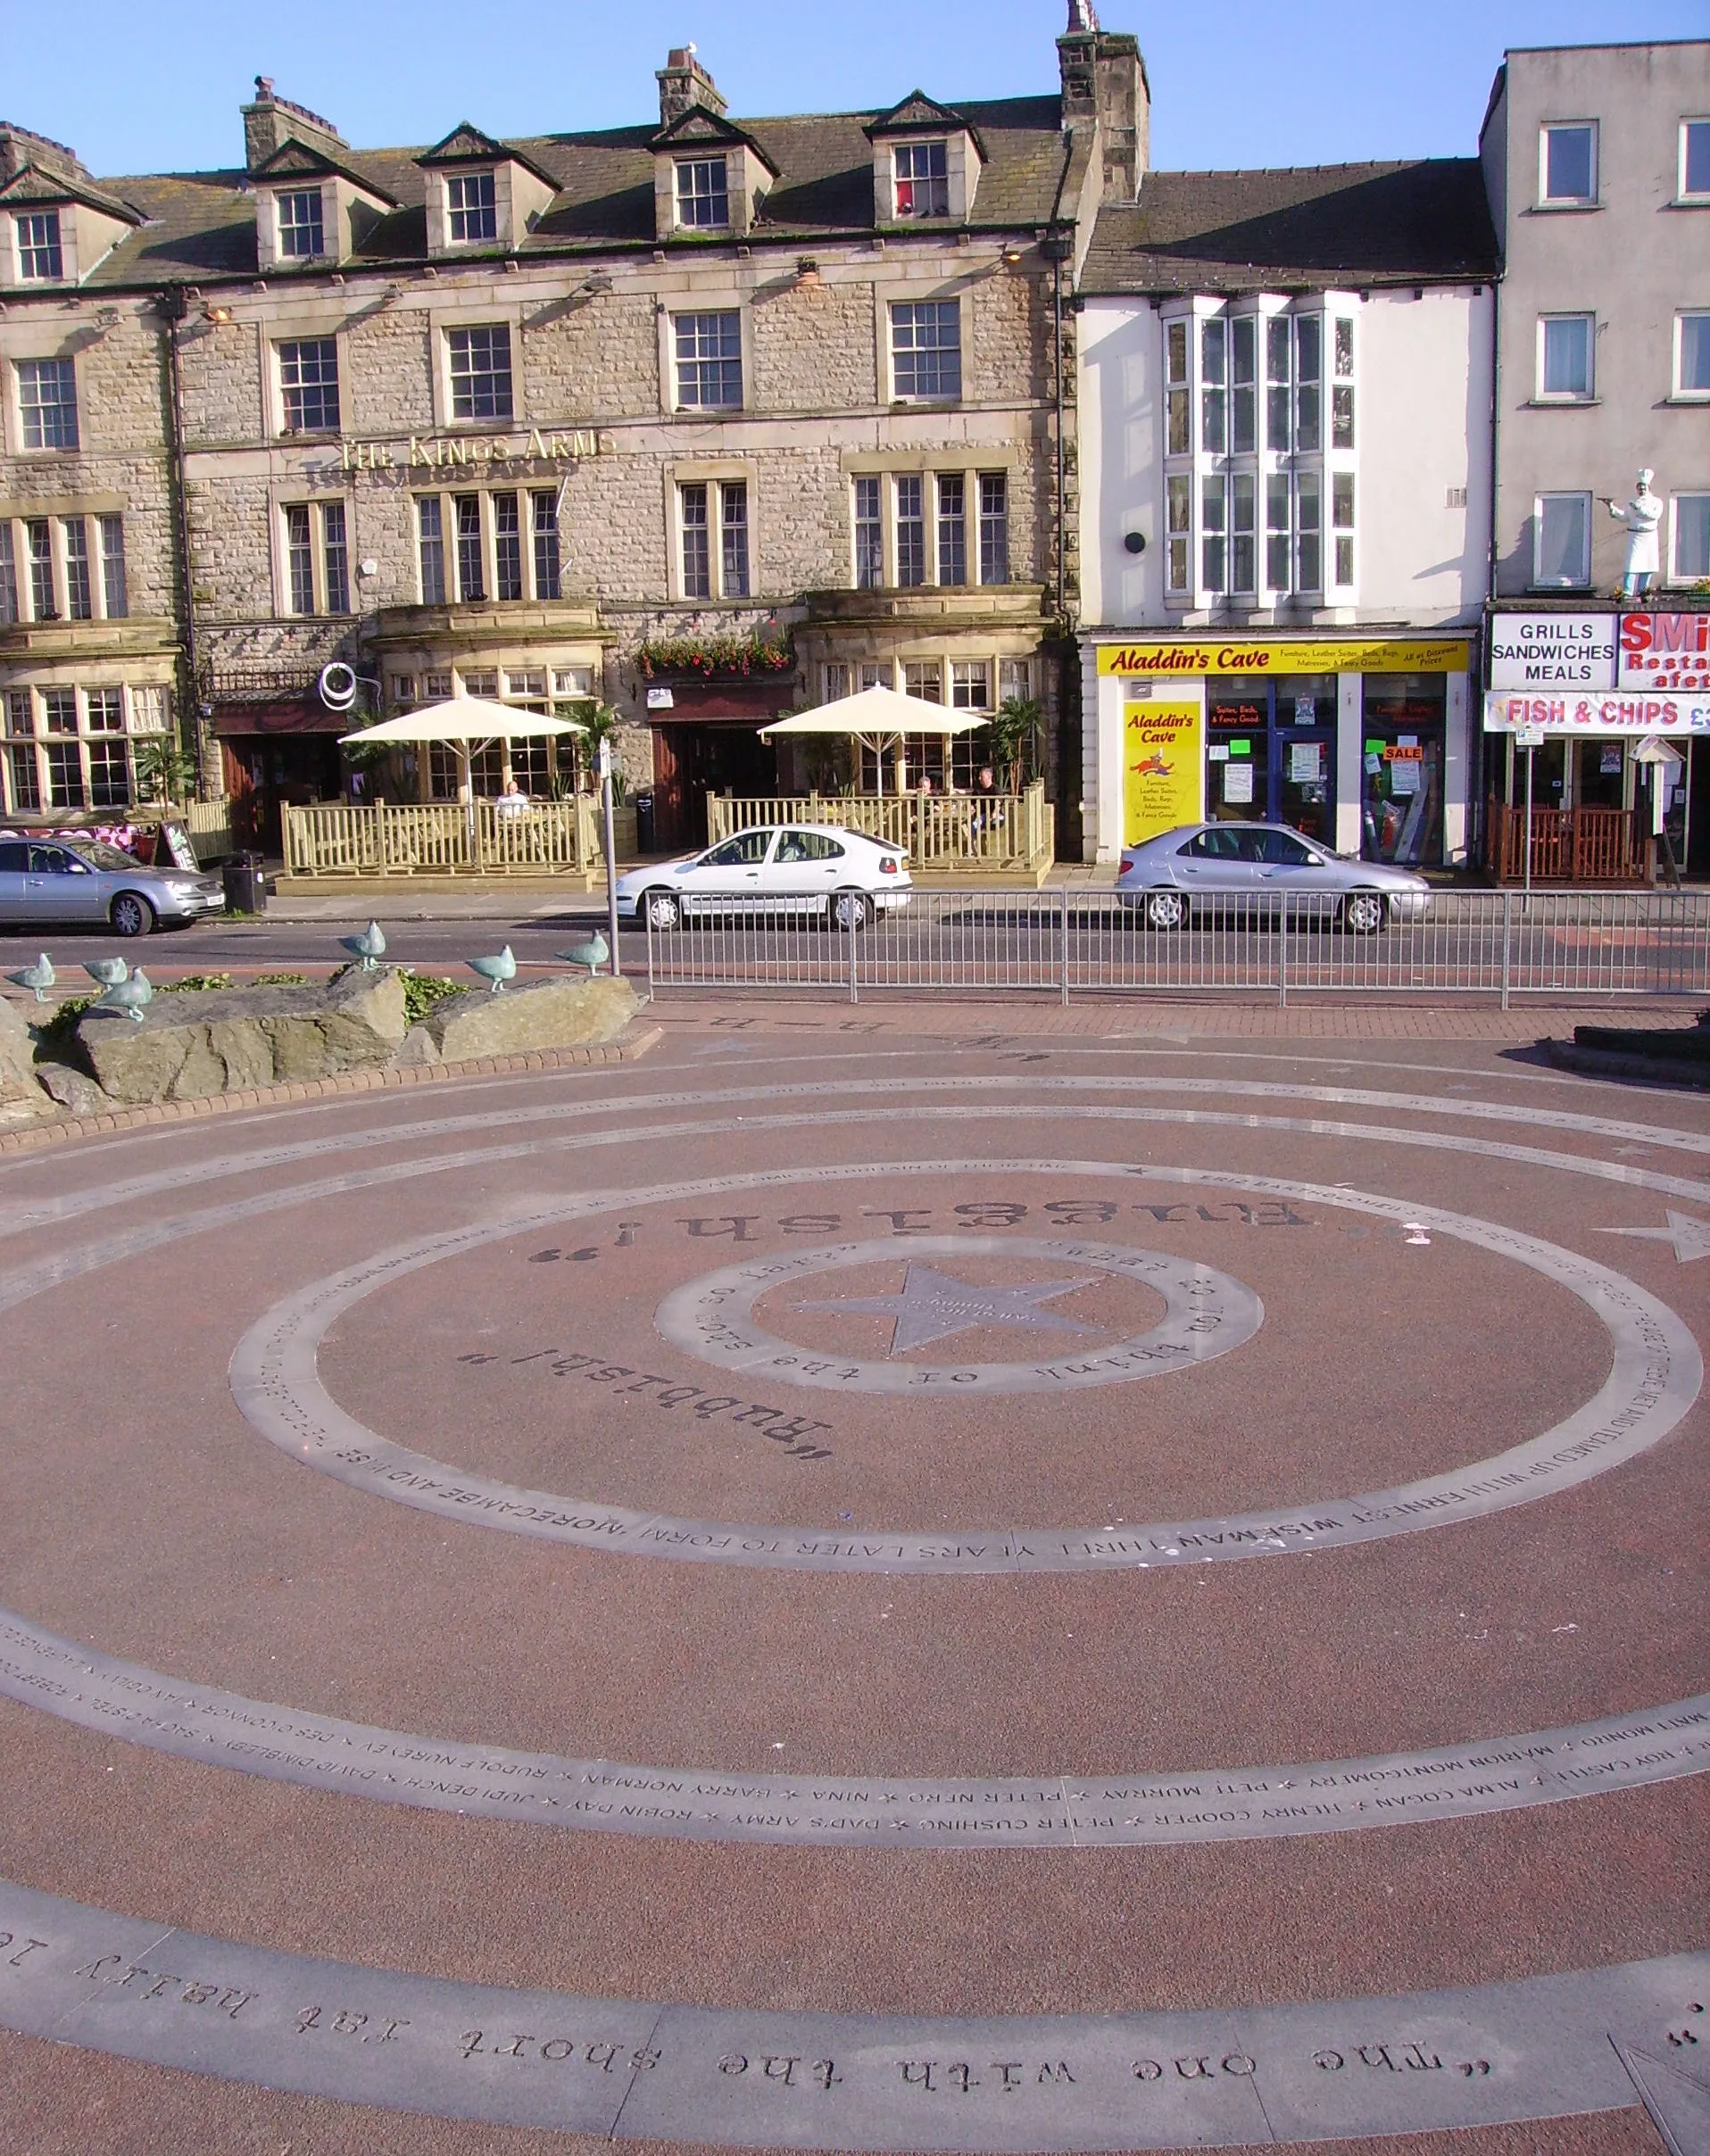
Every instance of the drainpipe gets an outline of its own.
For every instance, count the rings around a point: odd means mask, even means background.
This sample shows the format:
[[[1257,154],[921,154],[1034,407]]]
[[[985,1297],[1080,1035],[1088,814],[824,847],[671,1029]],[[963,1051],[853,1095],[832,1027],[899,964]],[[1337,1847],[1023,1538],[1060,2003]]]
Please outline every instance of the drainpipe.
[[[1063,261],[1073,242],[1053,234],[1045,243],[1045,251],[1052,262],[1053,293],[1056,520],[1057,526],[1056,569],[1056,609],[1059,622],[1066,620],[1066,543],[1067,539],[1064,367],[1063,355]]]
[[[178,328],[189,311],[188,299],[181,289],[165,289],[156,295],[156,305],[166,319],[170,370],[169,464],[180,601],[179,619],[184,679],[188,690],[183,707],[190,714],[187,746],[195,759],[195,781],[197,798],[203,798],[203,713],[202,708],[186,465],[184,412]],[[183,717],[178,728],[181,742],[185,737]]]

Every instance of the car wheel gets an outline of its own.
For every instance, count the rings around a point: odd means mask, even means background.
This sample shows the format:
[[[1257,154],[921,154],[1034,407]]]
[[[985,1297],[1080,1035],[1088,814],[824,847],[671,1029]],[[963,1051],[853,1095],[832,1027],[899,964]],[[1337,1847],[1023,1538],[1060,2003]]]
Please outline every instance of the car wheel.
[[[868,926],[873,917],[873,908],[870,900],[864,894],[856,891],[845,890],[834,893],[831,904],[831,917],[838,928],[849,932],[861,932]]]
[[[1341,911],[1342,924],[1349,933],[1358,935],[1370,935],[1380,932],[1386,924],[1386,908],[1381,893],[1371,891],[1357,891],[1349,895],[1343,902]]]
[[[155,915],[148,901],[137,893],[126,891],[116,896],[111,904],[109,919],[115,934],[124,938],[141,937],[148,934],[155,925]]]
[[[682,918],[681,907],[676,896],[668,891],[656,890],[647,893],[642,902],[642,914],[648,926],[655,931],[667,932],[678,928]]]
[[[1166,890],[1150,892],[1146,899],[1143,910],[1147,925],[1156,930],[1166,932],[1177,930],[1186,925],[1189,908],[1185,898],[1179,892]]]

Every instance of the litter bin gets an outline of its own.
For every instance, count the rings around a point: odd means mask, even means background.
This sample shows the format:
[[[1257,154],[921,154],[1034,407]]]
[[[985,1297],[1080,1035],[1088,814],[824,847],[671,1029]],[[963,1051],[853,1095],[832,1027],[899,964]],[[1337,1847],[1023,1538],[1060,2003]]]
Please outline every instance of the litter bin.
[[[264,913],[266,906],[267,884],[262,855],[253,852],[238,852],[227,858],[222,868],[225,905],[228,911],[259,915]]]
[[[652,791],[637,793],[634,798],[636,824],[636,851],[644,857],[655,851],[655,800]]]

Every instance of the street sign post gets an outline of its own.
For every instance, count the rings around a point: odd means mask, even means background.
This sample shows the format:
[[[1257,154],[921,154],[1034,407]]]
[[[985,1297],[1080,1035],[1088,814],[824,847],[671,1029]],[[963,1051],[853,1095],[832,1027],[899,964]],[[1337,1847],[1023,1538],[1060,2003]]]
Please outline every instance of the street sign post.
[[[1543,729],[1528,725],[1517,729],[1515,736],[1517,745],[1523,750],[1526,759],[1523,888],[1526,894],[1531,893],[1532,876],[1533,839],[1533,788],[1535,751],[1544,740]]]

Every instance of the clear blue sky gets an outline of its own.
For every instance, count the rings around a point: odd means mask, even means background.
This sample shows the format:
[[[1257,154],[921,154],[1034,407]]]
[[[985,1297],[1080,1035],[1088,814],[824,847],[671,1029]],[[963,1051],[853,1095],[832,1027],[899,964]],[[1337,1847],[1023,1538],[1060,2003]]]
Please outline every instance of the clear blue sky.
[[[1066,9],[1056,0],[864,0],[824,9],[776,0],[516,0],[472,7],[468,0],[277,0],[266,8],[224,0],[86,0],[74,10],[0,0],[0,115],[71,144],[97,173],[203,169],[241,162],[240,104],[257,72],[275,77],[279,92],[328,116],[357,147],[430,142],[464,117],[501,137],[639,122],[656,109],[653,74],[669,46],[692,38],[737,115],[885,105],[917,85],[946,100],[1051,91]],[[1102,0],[1104,26],[1139,33],[1154,94],[1154,163],[1166,168],[1302,163],[1472,152],[1491,78],[1505,46],[1710,37],[1708,0],[1226,0],[1214,6]]]

